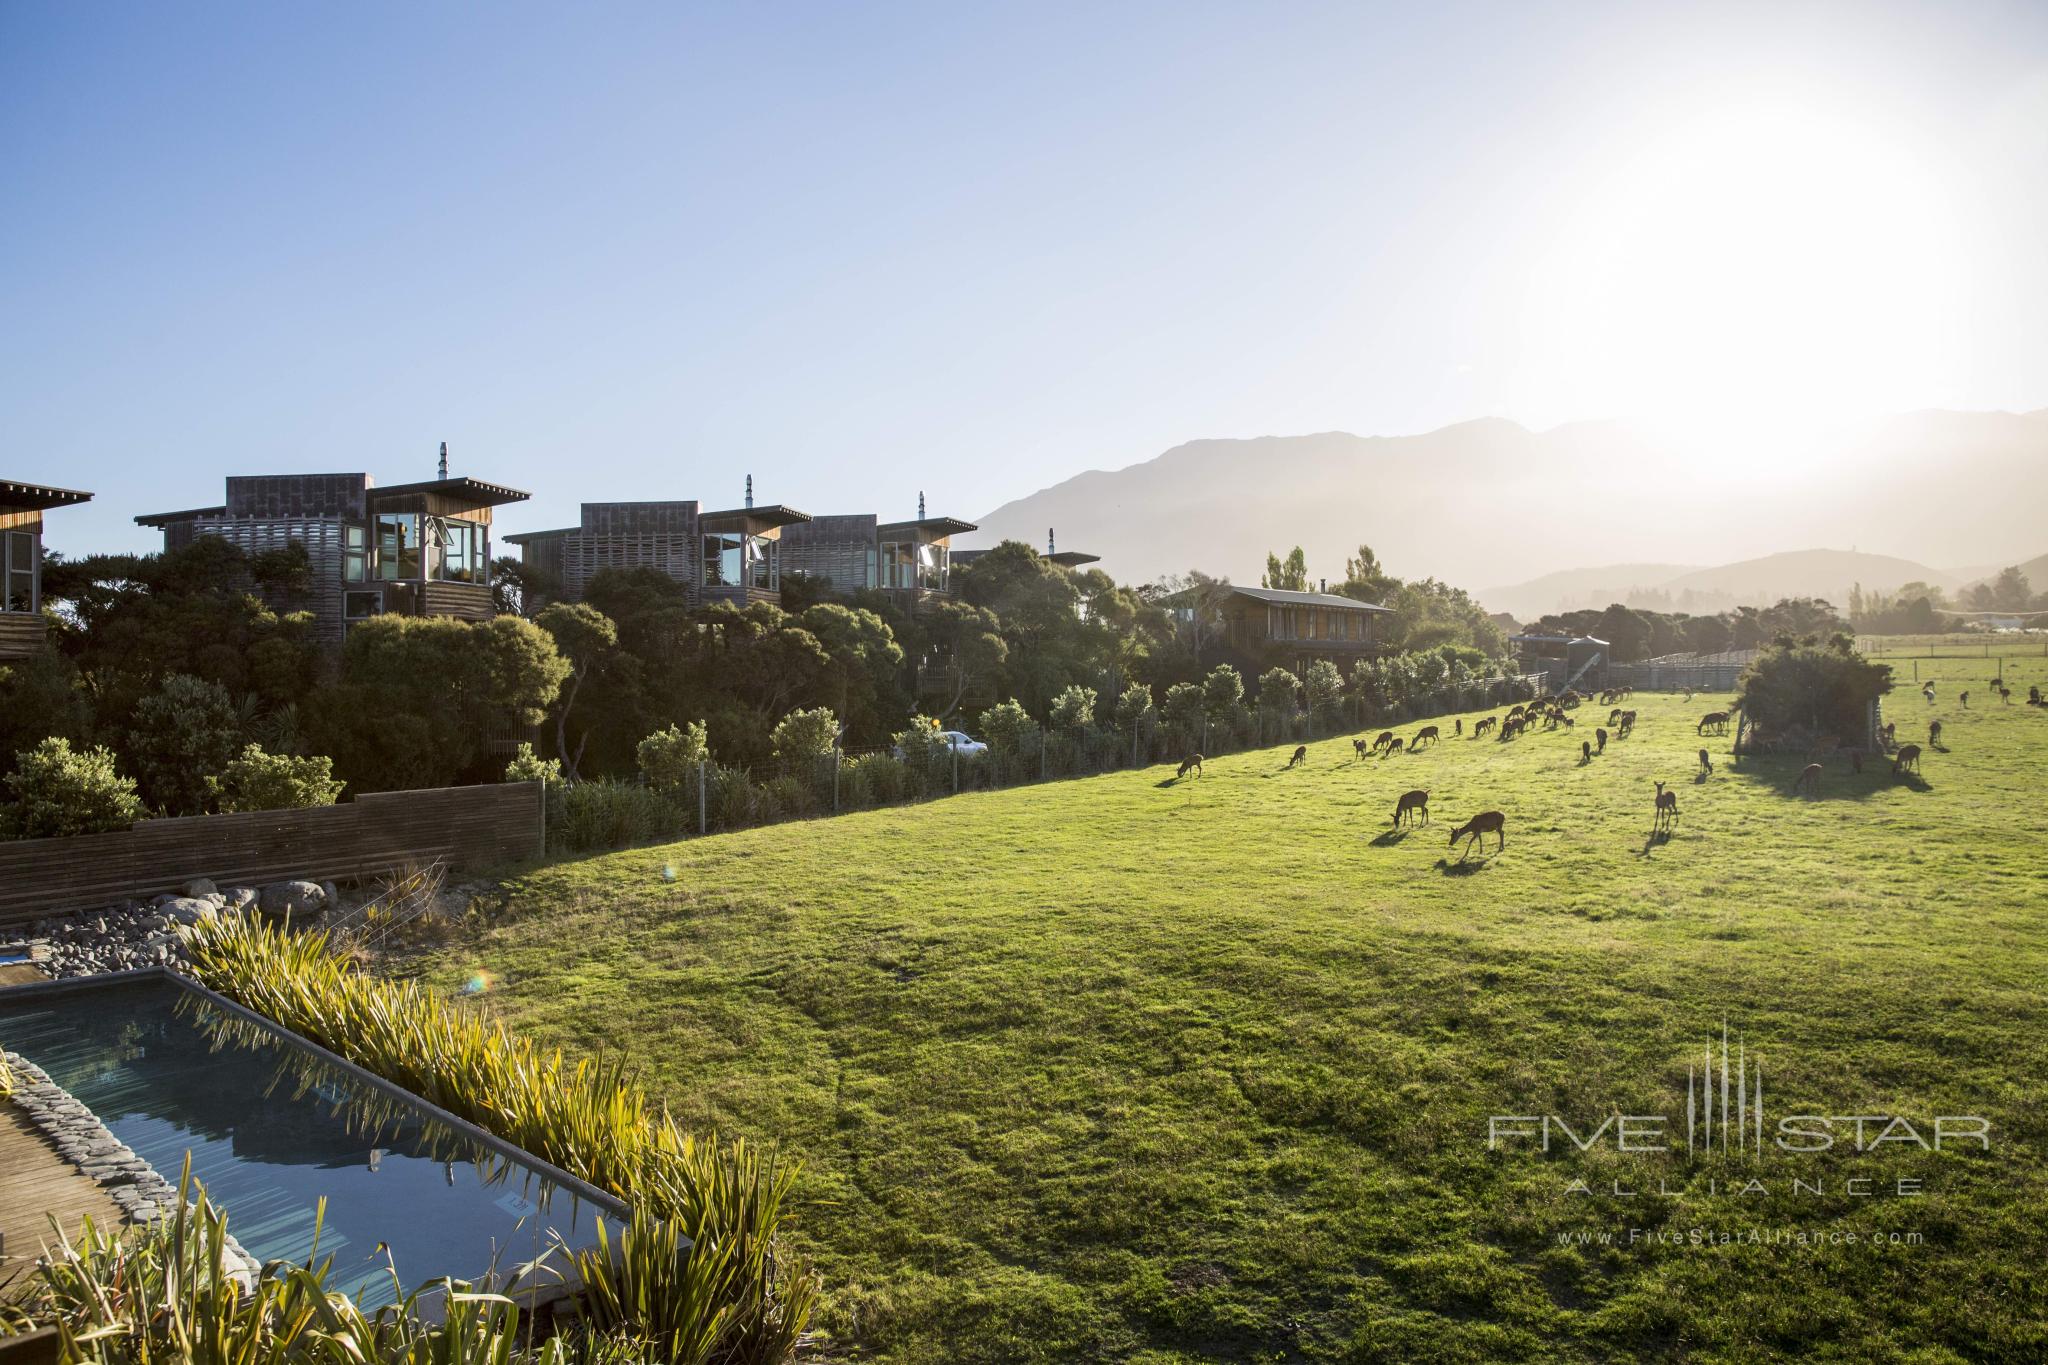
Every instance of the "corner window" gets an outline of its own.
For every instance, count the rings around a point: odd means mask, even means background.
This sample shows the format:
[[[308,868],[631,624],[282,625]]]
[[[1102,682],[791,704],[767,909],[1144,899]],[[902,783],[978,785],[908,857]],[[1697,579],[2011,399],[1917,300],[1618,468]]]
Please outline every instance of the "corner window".
[[[358,591],[344,593],[344,617],[348,620],[360,620],[382,613],[382,594],[376,591]]]
[[[880,545],[880,586],[885,589],[910,589],[916,586],[914,563],[914,545],[902,542],[885,542]]]
[[[451,518],[427,518],[425,523],[427,560],[430,577],[440,580],[479,583],[487,579],[488,547],[485,527],[480,524]]]
[[[38,538],[33,532],[0,532],[0,610],[16,612],[32,612],[39,609],[38,554]]]
[[[928,591],[943,592],[947,590],[949,578],[949,552],[946,546],[934,544],[924,544],[916,547],[917,576],[915,586]]]

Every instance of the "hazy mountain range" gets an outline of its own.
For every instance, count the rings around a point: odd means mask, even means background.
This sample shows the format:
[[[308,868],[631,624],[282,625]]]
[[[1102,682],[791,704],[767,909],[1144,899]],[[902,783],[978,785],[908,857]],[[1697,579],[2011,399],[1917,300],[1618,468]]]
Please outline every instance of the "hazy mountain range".
[[[1055,527],[1060,549],[1092,552],[1121,581],[1144,581],[1192,567],[1255,584],[1269,552],[1302,545],[1313,577],[1342,578],[1344,558],[1364,541],[1397,576],[1439,578],[1473,589],[1489,607],[1522,615],[1645,594],[1685,597],[1699,610],[1796,594],[1841,598],[1851,583],[1884,590],[1916,578],[1954,589],[2002,564],[2038,556],[2048,535],[2039,511],[2048,505],[2048,409],[2023,414],[1928,411],[1873,420],[1770,455],[1739,442],[1718,457],[1625,422],[1583,422],[1537,433],[1503,419],[1481,419],[1410,437],[1364,437],[1343,433],[1192,441],[1124,469],[1084,473],[988,512],[964,546],[1015,538],[1039,545]]]

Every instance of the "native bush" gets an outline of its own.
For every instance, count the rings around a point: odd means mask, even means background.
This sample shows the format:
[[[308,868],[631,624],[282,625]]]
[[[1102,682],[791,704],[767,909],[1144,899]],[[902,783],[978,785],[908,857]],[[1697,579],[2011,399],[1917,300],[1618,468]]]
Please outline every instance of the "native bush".
[[[643,738],[635,749],[639,770],[649,786],[668,793],[678,793],[696,784],[698,766],[709,761],[707,725],[701,721],[694,721],[680,729],[672,724]]]
[[[836,745],[839,732],[839,722],[828,707],[794,710],[776,724],[771,735],[771,744],[774,757],[783,760],[815,759],[829,756]]]
[[[218,684],[180,673],[167,678],[138,704],[123,749],[145,801],[171,815],[199,814],[207,808],[210,777],[222,773],[244,743],[240,718],[228,693]]]
[[[1860,744],[1867,735],[1870,705],[1891,689],[1891,668],[1857,653],[1847,636],[1838,636],[1827,644],[1779,642],[1760,651],[1739,677],[1736,703],[1758,744],[1800,743],[1817,737],[1834,736],[1849,744]]]
[[[272,755],[254,743],[246,745],[238,756],[229,762],[220,776],[207,778],[209,796],[222,813],[310,808],[334,805],[345,784],[332,778],[332,761],[324,756]]]
[[[552,787],[561,784],[563,777],[560,760],[540,758],[530,742],[521,741],[505,772],[504,781],[511,782],[540,781]]]
[[[564,852],[583,852],[622,848],[682,835],[689,817],[683,805],[659,792],[640,785],[607,778],[561,786],[558,799],[550,802],[548,835],[551,848]]]
[[[11,838],[60,837],[125,829],[141,818],[144,810],[133,781],[117,771],[113,754],[102,746],[75,752],[68,739],[53,737],[17,756],[17,769],[3,781],[10,798],[0,809],[0,835]]]

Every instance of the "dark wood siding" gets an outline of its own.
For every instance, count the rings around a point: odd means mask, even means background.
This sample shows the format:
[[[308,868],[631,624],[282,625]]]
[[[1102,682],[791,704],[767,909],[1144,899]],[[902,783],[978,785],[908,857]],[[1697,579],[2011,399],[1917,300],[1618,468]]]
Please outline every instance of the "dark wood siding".
[[[125,831],[60,839],[0,841],[0,924],[24,923],[54,911],[94,908],[123,899],[175,891],[193,877],[208,877],[221,886],[258,885],[295,876],[327,881],[361,879],[405,864],[443,860],[460,866],[487,866],[539,857],[544,843],[543,787],[538,782],[371,794],[344,805],[304,810],[146,820]]]
[[[17,612],[0,612],[0,660],[27,658],[41,650],[45,643],[45,621],[39,613]]]

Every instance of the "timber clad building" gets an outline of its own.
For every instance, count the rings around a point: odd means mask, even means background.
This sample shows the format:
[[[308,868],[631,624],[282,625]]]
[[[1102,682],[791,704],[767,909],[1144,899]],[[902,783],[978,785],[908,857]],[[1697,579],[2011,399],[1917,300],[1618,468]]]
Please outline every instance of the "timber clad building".
[[[805,513],[778,504],[705,512],[693,501],[583,503],[579,526],[507,536],[507,542],[520,546],[523,562],[552,586],[541,595],[568,601],[582,601],[594,576],[604,568],[653,568],[686,587],[692,607],[723,600],[743,606],[756,601],[780,603],[781,576],[786,570],[787,533],[812,521]]]
[[[842,597],[870,588],[901,596],[910,607],[926,597],[950,595],[953,555],[951,537],[977,530],[974,524],[948,517],[920,517],[914,520],[883,523],[873,513],[821,516],[789,529],[782,542],[784,571],[802,574]]]
[[[45,621],[41,614],[42,533],[43,515],[49,509],[88,502],[93,494],[0,478],[0,661],[28,658],[46,645]]]
[[[1314,658],[1349,659],[1382,651],[1378,619],[1391,614],[1390,609],[1336,594],[1232,586],[1221,604],[1223,637],[1230,647],[1251,657],[1302,660]]]
[[[367,473],[237,476],[227,478],[223,505],[137,517],[137,524],[162,529],[166,551],[182,548],[203,536],[216,536],[253,555],[302,544],[312,564],[309,591],[272,604],[280,609],[312,609],[317,639],[338,645],[349,622],[387,613],[487,621],[493,614],[490,580],[490,532],[494,507],[526,500],[527,493],[463,476],[377,488]]]

